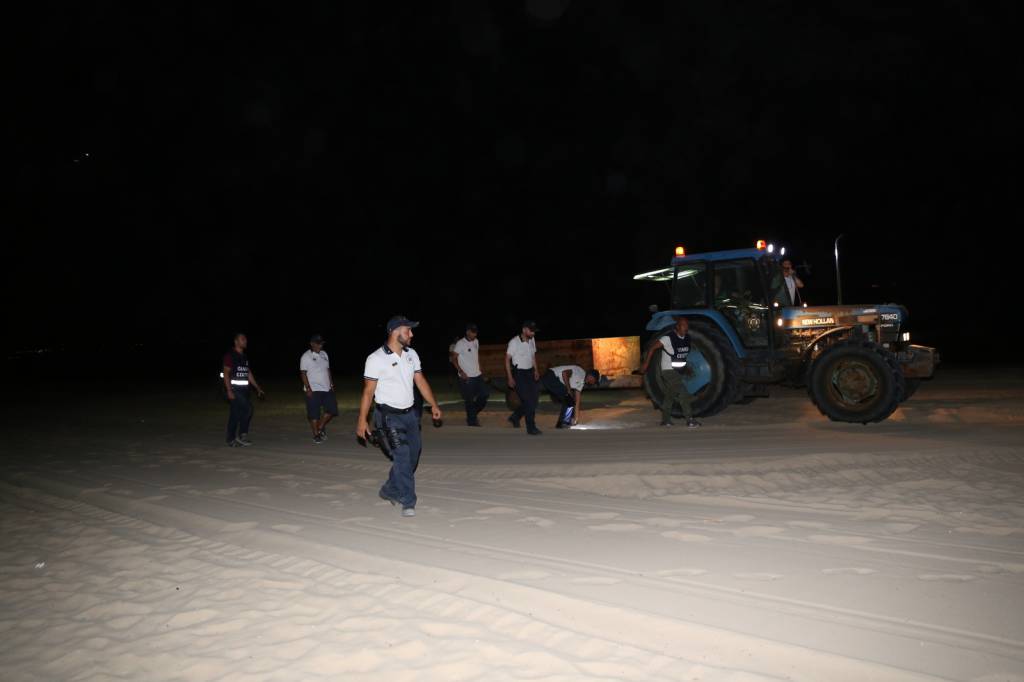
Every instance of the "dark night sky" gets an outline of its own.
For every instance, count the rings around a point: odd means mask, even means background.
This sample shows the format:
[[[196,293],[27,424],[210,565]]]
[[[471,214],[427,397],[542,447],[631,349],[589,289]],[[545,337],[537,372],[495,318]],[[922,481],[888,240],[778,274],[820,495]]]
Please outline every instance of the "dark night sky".
[[[9,351],[46,346],[113,350],[139,343],[207,372],[236,328],[249,331],[254,361],[291,371],[310,331],[328,334],[336,365],[358,367],[394,310],[424,319],[419,346],[442,349],[467,317],[482,324],[484,341],[507,340],[523,316],[537,317],[547,338],[637,333],[657,295],[630,275],[667,264],[676,242],[694,251],[748,246],[762,236],[784,244],[813,266],[806,280],[815,303],[834,298],[831,240],[842,231],[846,300],[903,302],[911,309],[911,327],[953,359],[971,360],[964,343],[999,330],[1010,251],[1022,216],[1014,195],[1019,184],[1020,114],[1008,95],[1020,86],[1019,11],[1013,3],[695,2],[631,3],[624,0],[496,2],[461,0],[450,3],[322,3],[238,9],[96,2],[23,20],[12,92],[15,199],[3,253]]]

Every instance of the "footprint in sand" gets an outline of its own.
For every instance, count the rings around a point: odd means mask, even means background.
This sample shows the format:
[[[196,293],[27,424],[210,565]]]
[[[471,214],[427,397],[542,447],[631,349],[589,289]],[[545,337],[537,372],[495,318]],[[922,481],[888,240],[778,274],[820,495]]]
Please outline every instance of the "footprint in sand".
[[[498,506],[484,509],[477,510],[476,513],[485,515],[518,514],[520,511],[514,508]]]
[[[748,523],[755,520],[755,516],[744,514],[735,514],[737,515],[732,515],[721,517],[720,521],[734,523]]]
[[[642,522],[651,526],[673,528],[678,527],[686,523],[682,520],[660,517],[646,519]]]
[[[738,573],[734,573],[733,576],[739,579],[765,582],[778,580],[784,577],[783,575],[779,574],[763,572],[742,572]]]
[[[860,536],[834,535],[812,535],[807,538],[813,542],[825,544],[840,545],[857,545],[869,543],[871,539]]]
[[[634,523],[609,523],[607,524],[595,525],[586,527],[590,530],[604,532],[629,532],[643,529],[642,525]]]
[[[518,521],[532,524],[542,528],[548,528],[556,524],[554,521],[540,517],[531,516],[520,519]]]
[[[877,571],[873,569],[860,567],[838,567],[836,568],[825,568],[820,571],[825,575],[870,575],[876,573]]]
[[[572,579],[570,582],[573,584],[584,585],[612,585],[621,582],[620,579],[608,577],[595,576],[593,577],[585,577]]]
[[[681,578],[690,577],[694,577],[706,574],[708,571],[704,569],[694,568],[680,568],[678,569],[668,569],[656,572],[655,575],[671,579],[676,577]]]
[[[258,522],[237,522],[235,523],[230,523],[223,525],[220,529],[221,532],[233,532],[249,530],[258,526]]]
[[[550,577],[552,574],[539,570],[526,570],[522,571],[502,573],[496,576],[498,580],[538,580]]]
[[[469,516],[465,517],[459,517],[451,519],[451,523],[458,523],[470,521],[482,521],[487,520],[491,517],[485,516]]]
[[[749,526],[747,527],[739,528],[732,531],[737,537],[765,537],[779,534],[785,532],[784,528],[771,526]]]
[[[975,580],[976,576],[961,574],[922,574],[918,575],[919,580],[928,581],[953,582],[967,582]]]
[[[291,533],[296,533],[302,531],[303,527],[298,525],[284,524],[278,524],[271,527],[272,529],[280,532]]]
[[[666,538],[684,542],[693,542],[697,543],[708,542],[712,539],[704,535],[693,533],[687,533],[679,531],[668,531],[661,533],[661,536]]]
[[[579,514],[578,518],[586,520],[607,520],[614,519],[620,516],[620,514],[615,512],[596,512],[592,513],[587,513]]]
[[[830,524],[822,522],[810,521],[792,521],[787,523],[788,526],[795,528],[802,528],[816,530],[823,530],[829,528]]]

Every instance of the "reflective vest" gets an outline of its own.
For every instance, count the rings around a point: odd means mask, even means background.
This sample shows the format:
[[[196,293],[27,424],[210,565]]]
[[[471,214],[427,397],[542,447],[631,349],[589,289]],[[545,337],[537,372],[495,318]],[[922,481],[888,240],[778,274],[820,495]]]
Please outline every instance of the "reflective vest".
[[[673,352],[669,354],[667,350],[663,349],[666,353],[670,355],[672,368],[681,373],[687,364],[687,358],[690,351],[690,338],[688,334],[680,338],[673,329],[667,336],[673,348]]]
[[[225,366],[230,367],[229,379],[231,386],[242,387],[249,387],[249,365],[247,356],[245,354],[232,351],[225,355]]]

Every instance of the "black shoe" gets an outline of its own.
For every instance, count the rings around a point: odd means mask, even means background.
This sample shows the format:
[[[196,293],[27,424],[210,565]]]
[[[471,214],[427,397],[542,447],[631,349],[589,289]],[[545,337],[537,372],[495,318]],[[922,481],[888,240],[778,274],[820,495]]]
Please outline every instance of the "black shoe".
[[[510,416],[506,420],[511,424],[513,428],[520,428],[520,421]]]
[[[390,502],[394,507],[398,502],[397,500],[388,496],[381,490],[378,493],[379,497],[383,500]]]
[[[241,434],[235,441],[242,446],[248,447],[254,444],[247,438],[247,434]]]
[[[542,431],[536,428],[531,428],[533,429],[528,429],[527,432],[530,435],[542,435]]]
[[[327,438],[326,428],[324,427],[319,431],[318,436],[320,440],[321,441],[325,441],[329,438]]]
[[[313,443],[318,445],[322,443],[323,439],[322,435],[318,433],[318,434],[313,437]]]
[[[670,420],[662,420],[660,424],[660,426],[665,427],[671,427],[675,424]]]
[[[481,427],[481,425],[478,421],[474,421],[472,422],[467,422],[467,426],[472,427]]]
[[[556,424],[555,428],[558,429],[562,429],[566,427],[565,423],[560,421]]]
[[[697,428],[701,426],[701,423],[692,417],[687,419],[687,428]]]
[[[241,443],[236,439],[231,441],[226,442],[227,447],[243,447],[242,443]]]

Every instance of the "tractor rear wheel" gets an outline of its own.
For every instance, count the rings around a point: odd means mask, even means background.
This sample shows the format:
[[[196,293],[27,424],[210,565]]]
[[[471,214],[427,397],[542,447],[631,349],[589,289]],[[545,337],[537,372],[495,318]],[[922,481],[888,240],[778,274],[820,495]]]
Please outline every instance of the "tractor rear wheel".
[[[690,325],[691,350],[687,363],[693,374],[684,379],[688,389],[695,397],[692,407],[695,416],[710,416],[722,411],[738,399],[741,389],[739,358],[726,336],[712,324],[691,320]],[[644,379],[645,389],[654,407],[659,409],[665,391],[660,377],[661,367],[660,356],[654,355]],[[651,336],[644,350],[644,358],[652,346],[659,345],[662,337],[674,328],[668,327]],[[673,409],[673,416],[680,419],[683,415],[677,404]]]
[[[821,412],[834,421],[866,424],[887,419],[905,398],[906,384],[895,355],[874,343],[860,339],[848,339],[834,344],[818,355],[811,367],[808,378],[808,392],[811,399]]]

